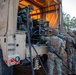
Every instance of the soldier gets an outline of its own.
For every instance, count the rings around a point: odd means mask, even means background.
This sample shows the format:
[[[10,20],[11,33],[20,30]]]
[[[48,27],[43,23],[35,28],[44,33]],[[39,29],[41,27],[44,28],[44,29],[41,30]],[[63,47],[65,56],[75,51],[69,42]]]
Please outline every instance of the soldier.
[[[64,52],[65,46],[65,45],[63,41],[63,40],[56,36],[54,35],[59,34],[58,30],[56,29],[52,31],[52,35],[48,37],[42,38],[48,41],[45,43],[50,43],[51,46],[52,44],[53,48],[54,46],[56,50],[62,57]],[[48,56],[47,64],[48,68],[48,75],[55,75],[53,74],[54,70],[53,72],[55,65],[55,61],[56,63],[56,67],[57,69],[58,75],[62,75],[62,67],[61,69],[62,64],[62,60],[59,58],[53,53],[50,53],[49,51]]]
[[[76,44],[76,31],[75,29],[72,33],[74,34],[72,35],[75,41]]]
[[[48,33],[50,29],[49,24],[50,23],[46,21],[42,24],[44,25],[41,25],[41,29],[39,30],[41,30],[41,34],[48,34]]]
[[[76,75],[76,48],[75,50],[76,46],[74,45],[73,58],[73,75]],[[76,31],[75,30],[71,32],[73,33],[71,35],[74,39],[76,44]]]
[[[59,37],[65,40],[66,40],[66,45],[67,57],[67,63],[68,71],[68,75],[72,75],[72,69],[73,63],[72,65],[73,61],[73,52],[74,50],[73,45],[75,42],[73,38],[67,34],[68,35],[60,34],[56,36],[58,36]]]

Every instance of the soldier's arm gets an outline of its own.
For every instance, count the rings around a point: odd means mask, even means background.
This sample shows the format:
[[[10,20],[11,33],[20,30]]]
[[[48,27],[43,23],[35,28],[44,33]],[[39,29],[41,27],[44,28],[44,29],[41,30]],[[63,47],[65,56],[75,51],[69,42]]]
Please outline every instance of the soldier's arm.
[[[67,37],[65,35],[61,34],[57,35],[58,37],[64,40],[67,40]]]
[[[45,37],[46,36],[41,36],[41,40],[46,41],[46,42],[50,40],[50,37],[49,36]]]
[[[58,37],[64,40],[65,40],[70,43],[74,43],[74,40],[69,36],[61,34],[59,34]]]
[[[65,44],[63,40],[61,40],[61,55],[62,57],[65,51]]]

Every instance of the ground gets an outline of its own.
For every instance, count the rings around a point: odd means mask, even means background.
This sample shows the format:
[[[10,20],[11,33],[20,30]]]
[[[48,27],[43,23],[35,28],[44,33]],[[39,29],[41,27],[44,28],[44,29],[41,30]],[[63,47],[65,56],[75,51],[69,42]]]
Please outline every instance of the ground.
[[[31,66],[29,65],[17,65],[19,66],[14,66],[14,74],[12,75],[32,75],[31,70]],[[40,68],[40,69],[35,71],[35,75],[45,75],[45,73],[43,69],[44,68]],[[58,75],[57,72],[56,67],[54,70],[54,75]],[[66,66],[66,61],[67,61],[66,57],[68,56],[64,55],[65,64]],[[67,71],[65,67],[63,65],[62,69],[63,67],[63,71]],[[47,65],[45,60],[45,66],[47,72]],[[67,75],[65,74],[63,73],[63,75]],[[46,57],[46,59],[47,59],[47,58]]]
[[[14,75],[32,75],[31,70],[31,66],[26,66],[22,65],[24,66],[19,65],[21,66],[16,66],[14,69]],[[45,75],[45,74],[42,68],[40,68],[40,70],[35,71],[35,75]]]
[[[30,65],[26,66],[28,65],[17,65],[19,66],[14,66],[14,74],[12,75],[32,75],[31,70],[31,66]],[[35,70],[35,75],[45,75],[45,73],[43,69],[43,68],[38,69],[40,70]],[[58,75],[55,67],[54,75]],[[63,68],[66,72],[66,68],[63,67]],[[47,72],[47,68],[46,66],[46,70]],[[62,74],[65,75],[67,74]]]

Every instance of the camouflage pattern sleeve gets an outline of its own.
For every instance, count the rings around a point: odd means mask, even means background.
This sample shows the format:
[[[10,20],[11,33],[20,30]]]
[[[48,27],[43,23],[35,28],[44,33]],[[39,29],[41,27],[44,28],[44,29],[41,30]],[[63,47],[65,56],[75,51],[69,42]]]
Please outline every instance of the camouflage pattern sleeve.
[[[61,38],[61,48],[62,46],[65,50],[65,44],[63,40]]]
[[[58,37],[64,40],[67,40],[67,37],[65,35],[59,34]]]
[[[58,37],[64,40],[65,40],[70,43],[74,43],[74,41],[72,37],[70,36],[65,35],[61,34],[59,34]]]
[[[44,37],[46,36],[41,36],[41,40],[48,41],[50,40],[50,36]]]
[[[62,57],[65,51],[65,44],[63,40],[61,38],[61,55]]]

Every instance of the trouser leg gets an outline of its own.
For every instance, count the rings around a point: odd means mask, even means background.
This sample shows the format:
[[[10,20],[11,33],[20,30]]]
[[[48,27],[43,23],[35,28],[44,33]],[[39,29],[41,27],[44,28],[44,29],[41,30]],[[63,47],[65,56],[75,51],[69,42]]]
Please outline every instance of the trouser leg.
[[[75,74],[76,75],[76,55],[74,55],[73,58],[73,74]]]
[[[62,60],[61,60],[58,58],[56,58],[56,62],[57,68],[56,66],[58,74],[58,75],[62,75]]]
[[[68,54],[67,61],[68,73],[68,75],[72,74],[72,59],[73,61],[72,56],[71,54]]]
[[[54,65],[54,59],[52,58],[50,59],[49,57],[47,61],[48,71],[48,75],[53,75]]]

